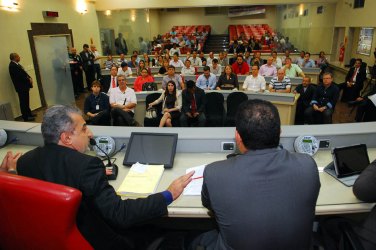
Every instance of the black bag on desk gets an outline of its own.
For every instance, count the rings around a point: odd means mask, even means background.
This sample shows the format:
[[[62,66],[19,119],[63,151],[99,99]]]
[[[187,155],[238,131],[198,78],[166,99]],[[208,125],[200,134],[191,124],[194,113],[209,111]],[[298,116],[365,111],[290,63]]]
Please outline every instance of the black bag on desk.
[[[157,84],[154,82],[147,82],[143,84],[142,87],[142,91],[156,91],[157,89]]]

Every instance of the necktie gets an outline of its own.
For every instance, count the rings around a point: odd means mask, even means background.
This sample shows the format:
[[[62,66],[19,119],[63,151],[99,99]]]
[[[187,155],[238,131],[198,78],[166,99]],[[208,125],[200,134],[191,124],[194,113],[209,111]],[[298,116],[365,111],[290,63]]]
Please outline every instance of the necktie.
[[[112,79],[112,88],[116,88],[115,78],[113,76]]]

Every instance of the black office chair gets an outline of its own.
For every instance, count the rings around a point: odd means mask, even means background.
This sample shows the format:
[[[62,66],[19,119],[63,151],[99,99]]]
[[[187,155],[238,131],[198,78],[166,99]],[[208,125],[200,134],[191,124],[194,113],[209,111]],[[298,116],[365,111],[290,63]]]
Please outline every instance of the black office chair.
[[[152,107],[156,108],[157,117],[155,118],[144,118],[144,127],[158,127],[161,117],[162,106],[162,102]],[[148,95],[147,94],[145,101],[145,106],[146,108],[145,113],[148,108],[149,104],[151,103],[160,97],[161,93],[152,93]]]
[[[227,98],[227,113],[224,126],[225,125],[227,127],[231,127],[235,126],[235,116],[239,106],[241,103],[248,100],[248,96],[245,93],[241,92],[232,92],[234,93],[230,93]]]
[[[217,92],[206,93],[206,109],[205,113],[206,117],[206,126],[209,127],[222,127],[224,121],[225,115],[224,102],[224,98],[222,94]]]

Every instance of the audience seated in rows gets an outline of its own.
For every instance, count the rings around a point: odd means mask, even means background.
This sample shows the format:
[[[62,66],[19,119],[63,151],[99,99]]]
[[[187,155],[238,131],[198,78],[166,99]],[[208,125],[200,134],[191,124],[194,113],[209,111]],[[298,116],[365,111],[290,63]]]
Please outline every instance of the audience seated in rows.
[[[232,68],[230,65],[226,65],[225,68],[224,72],[222,73],[217,82],[216,89],[219,90],[229,90],[238,89],[239,87],[238,79],[236,74],[233,73]]]
[[[218,59],[216,58],[214,58],[211,65],[209,66],[210,68],[210,72],[217,76],[221,75],[222,71],[222,66],[218,63]]]
[[[101,84],[98,80],[94,80],[91,87],[92,93],[85,99],[84,108],[84,113],[90,118],[87,120],[87,124],[92,125],[98,125],[107,126],[111,125],[110,106],[109,97],[101,91]]]
[[[191,62],[188,58],[185,62],[184,66],[181,70],[181,74],[182,76],[191,75],[195,75],[195,69],[192,65],[191,67]]]
[[[192,57],[189,58],[189,59],[191,62],[192,66],[202,66],[202,63],[201,58],[197,57],[197,51],[193,51],[192,53]]]
[[[234,73],[238,75],[248,75],[250,70],[249,67],[249,65],[245,62],[244,61],[242,56],[240,55],[238,55],[235,63],[232,64],[232,68]]]
[[[127,62],[122,62],[120,67],[118,69],[117,75],[124,75],[126,77],[132,76],[132,71],[130,67],[128,66]]]
[[[179,59],[179,55],[176,51],[173,55],[173,59],[169,62],[169,65],[171,65],[175,67],[175,68],[178,67],[184,67],[184,63]]]

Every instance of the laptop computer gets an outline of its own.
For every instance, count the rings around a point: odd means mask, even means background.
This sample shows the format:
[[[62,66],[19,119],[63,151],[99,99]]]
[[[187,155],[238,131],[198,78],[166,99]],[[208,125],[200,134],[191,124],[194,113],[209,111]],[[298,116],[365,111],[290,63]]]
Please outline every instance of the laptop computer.
[[[332,149],[332,155],[333,161],[323,170],[338,180],[342,183],[347,186],[352,186],[360,174],[370,163],[366,144],[359,144],[357,145],[347,146],[343,147],[339,147]]]

